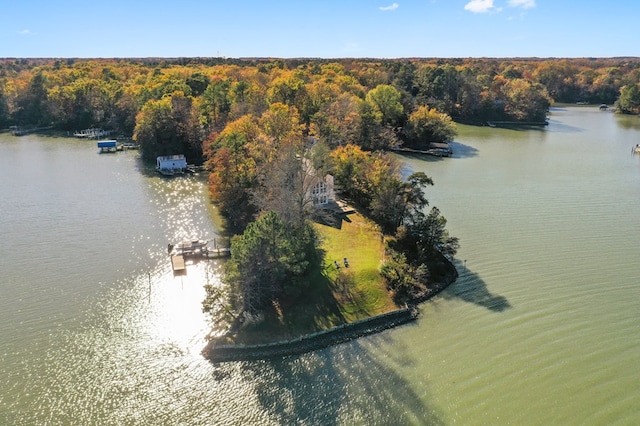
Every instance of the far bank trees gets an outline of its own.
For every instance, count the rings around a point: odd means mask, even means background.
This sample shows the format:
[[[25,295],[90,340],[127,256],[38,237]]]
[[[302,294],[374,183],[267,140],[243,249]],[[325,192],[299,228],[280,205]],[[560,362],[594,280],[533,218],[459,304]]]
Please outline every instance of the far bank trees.
[[[159,100],[151,100],[146,103],[136,118],[136,124],[133,137],[139,143],[145,159],[152,160],[159,156],[183,153],[191,163],[202,164],[202,142],[203,136],[196,109],[193,103],[193,99],[180,93],[174,93],[169,97],[165,97]]]
[[[212,58],[148,59],[104,59],[0,59],[0,125],[26,128],[48,126],[67,131],[98,127],[137,137],[147,148],[146,159],[162,153],[185,154],[191,163],[202,163],[202,145],[210,133],[220,133],[228,124],[248,114],[258,118],[275,103],[296,109],[303,134],[320,139],[332,147],[352,143],[369,150],[385,149],[403,143],[413,145],[421,132],[409,118],[423,107],[459,122],[484,125],[487,121],[513,121],[542,122],[551,102],[580,102],[613,104],[618,99],[618,111],[636,114],[634,89],[640,82],[640,60],[635,58],[545,59],[413,59],[393,60],[359,59],[324,60],[316,59],[245,60]],[[149,117],[161,112],[156,109],[172,98],[170,114],[155,127]],[[421,135],[430,142],[445,140],[447,136],[426,130]]]

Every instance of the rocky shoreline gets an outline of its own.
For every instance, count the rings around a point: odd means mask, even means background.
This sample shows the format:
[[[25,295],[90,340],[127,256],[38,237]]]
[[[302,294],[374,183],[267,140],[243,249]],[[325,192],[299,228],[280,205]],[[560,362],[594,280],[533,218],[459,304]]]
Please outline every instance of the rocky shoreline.
[[[330,329],[300,337],[292,340],[252,345],[234,345],[215,340],[210,341],[202,351],[202,355],[212,362],[246,361],[279,358],[301,354],[324,348],[383,331],[415,320],[418,316],[417,305],[430,299],[452,284],[458,278],[458,273],[452,262],[443,256],[437,259],[442,272],[437,276],[433,287],[418,296],[405,308],[350,323],[344,324]]]

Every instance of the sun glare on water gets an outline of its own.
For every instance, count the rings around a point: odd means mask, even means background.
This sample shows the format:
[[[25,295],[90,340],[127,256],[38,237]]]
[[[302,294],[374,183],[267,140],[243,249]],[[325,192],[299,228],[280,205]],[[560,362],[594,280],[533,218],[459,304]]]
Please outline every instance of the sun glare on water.
[[[211,328],[206,315],[202,311],[202,303],[205,297],[205,285],[219,283],[219,275],[213,269],[217,265],[212,265],[206,262],[201,262],[193,264],[187,263],[187,275],[174,276],[171,270],[163,271],[162,275],[151,276],[149,296],[150,310],[147,317],[147,324],[142,325],[152,336],[152,340],[164,342],[170,342],[190,352],[199,354],[205,344],[205,338]]]

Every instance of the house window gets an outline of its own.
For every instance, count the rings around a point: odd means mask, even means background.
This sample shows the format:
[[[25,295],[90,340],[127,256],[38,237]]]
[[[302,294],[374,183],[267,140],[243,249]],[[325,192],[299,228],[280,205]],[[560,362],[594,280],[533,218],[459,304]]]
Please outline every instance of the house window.
[[[326,184],[323,182],[318,182],[312,189],[312,195],[317,195],[326,193]]]

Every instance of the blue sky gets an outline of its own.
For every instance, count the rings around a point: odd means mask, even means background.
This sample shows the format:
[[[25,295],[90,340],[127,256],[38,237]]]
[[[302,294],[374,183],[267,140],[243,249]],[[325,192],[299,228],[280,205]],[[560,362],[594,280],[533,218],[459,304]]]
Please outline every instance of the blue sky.
[[[640,56],[640,2],[633,0],[280,0],[212,0],[148,1],[132,0],[90,1],[13,0],[4,2],[0,10],[0,57],[77,57],[84,58],[107,57],[318,57],[322,58],[483,57],[595,57]]]

